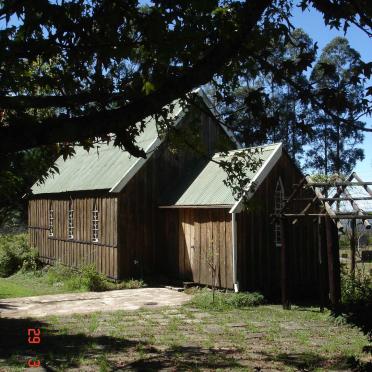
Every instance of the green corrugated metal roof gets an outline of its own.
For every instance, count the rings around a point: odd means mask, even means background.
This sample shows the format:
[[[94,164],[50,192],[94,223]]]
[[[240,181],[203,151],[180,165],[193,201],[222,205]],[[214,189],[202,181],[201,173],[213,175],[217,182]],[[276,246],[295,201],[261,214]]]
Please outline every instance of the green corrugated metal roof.
[[[230,188],[225,185],[223,181],[227,176],[226,172],[217,164],[211,160],[203,169],[189,186],[177,200],[174,204],[176,206],[192,206],[215,205],[233,205],[236,201],[234,198]],[[277,144],[272,145],[262,146],[249,149],[261,149],[263,151],[254,155],[263,160],[262,166],[254,173],[252,172],[246,175],[251,179],[260,172],[265,165],[264,163],[278,146]],[[216,154],[213,159],[216,160],[227,160],[237,151],[241,151],[246,149],[231,151],[227,157],[223,157],[219,154]]]
[[[34,184],[31,189],[33,194],[55,193],[75,191],[110,189],[118,183],[123,177],[139,159],[133,156],[110,143],[108,144],[100,144],[98,149],[92,149],[88,152],[81,147],[75,147],[76,154],[71,158],[67,158],[65,162],[61,156],[57,161],[55,165],[59,168],[59,173],[47,178],[43,184]],[[148,119],[145,129],[137,138],[137,145],[144,150],[147,151],[149,147],[158,137],[158,133],[156,127],[156,123],[154,119]],[[173,113],[175,119],[180,113],[180,106],[176,104]]]

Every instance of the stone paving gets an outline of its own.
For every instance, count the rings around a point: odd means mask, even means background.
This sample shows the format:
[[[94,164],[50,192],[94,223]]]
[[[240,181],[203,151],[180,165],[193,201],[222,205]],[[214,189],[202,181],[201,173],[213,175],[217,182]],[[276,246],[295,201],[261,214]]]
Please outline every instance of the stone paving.
[[[19,318],[34,317],[38,318],[53,315],[69,315],[75,313],[86,313],[100,311],[135,310],[142,308],[153,308],[165,306],[178,306],[188,301],[192,297],[182,292],[179,292],[165,288],[141,288],[139,289],[130,289],[101,292],[74,293],[28,297],[8,299],[0,299],[0,317],[15,318]]]

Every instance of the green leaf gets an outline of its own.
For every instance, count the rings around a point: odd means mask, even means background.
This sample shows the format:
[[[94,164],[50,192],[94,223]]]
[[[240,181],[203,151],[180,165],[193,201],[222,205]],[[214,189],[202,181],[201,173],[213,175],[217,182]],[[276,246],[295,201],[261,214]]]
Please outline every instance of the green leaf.
[[[146,94],[144,95],[148,95],[155,90],[155,86],[149,81],[145,81],[143,86],[142,91]]]

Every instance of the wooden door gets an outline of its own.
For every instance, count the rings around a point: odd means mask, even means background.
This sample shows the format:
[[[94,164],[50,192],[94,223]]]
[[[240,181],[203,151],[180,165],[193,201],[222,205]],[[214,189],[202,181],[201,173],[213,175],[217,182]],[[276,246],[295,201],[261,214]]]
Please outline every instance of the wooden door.
[[[191,281],[195,281],[195,242],[194,219],[194,214],[192,209],[180,209],[180,219],[179,250],[179,265],[180,277],[184,280]]]

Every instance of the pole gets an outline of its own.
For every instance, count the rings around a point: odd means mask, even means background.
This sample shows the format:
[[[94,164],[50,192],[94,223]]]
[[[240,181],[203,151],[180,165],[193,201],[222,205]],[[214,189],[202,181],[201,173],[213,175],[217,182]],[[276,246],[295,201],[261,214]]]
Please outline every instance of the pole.
[[[351,254],[350,261],[350,273],[352,277],[353,279],[355,275],[355,271],[356,261],[355,263],[356,257],[356,220],[351,220],[351,229],[350,248],[350,256]]]
[[[237,256],[237,227],[236,214],[234,211],[232,214],[232,243],[233,263],[233,280],[234,290],[235,292],[239,292],[239,287],[237,269],[238,269]]]
[[[324,268],[323,251],[323,247],[325,239],[324,232],[324,226],[322,222],[323,218],[322,217],[318,217],[318,261],[319,267],[318,265],[319,273],[319,283],[320,305],[320,311],[322,312],[324,311],[325,301],[324,274]]]
[[[281,239],[281,287],[282,303],[283,309],[290,310],[291,307],[289,297],[288,274],[288,258],[287,235],[287,220],[282,216],[280,217]]]
[[[329,290],[330,301],[333,308],[337,307],[339,300],[338,290],[337,281],[338,283],[337,274],[337,267],[335,267],[335,252],[336,246],[334,233],[332,227],[333,223],[329,216],[325,217],[326,232],[327,248],[328,268]]]

